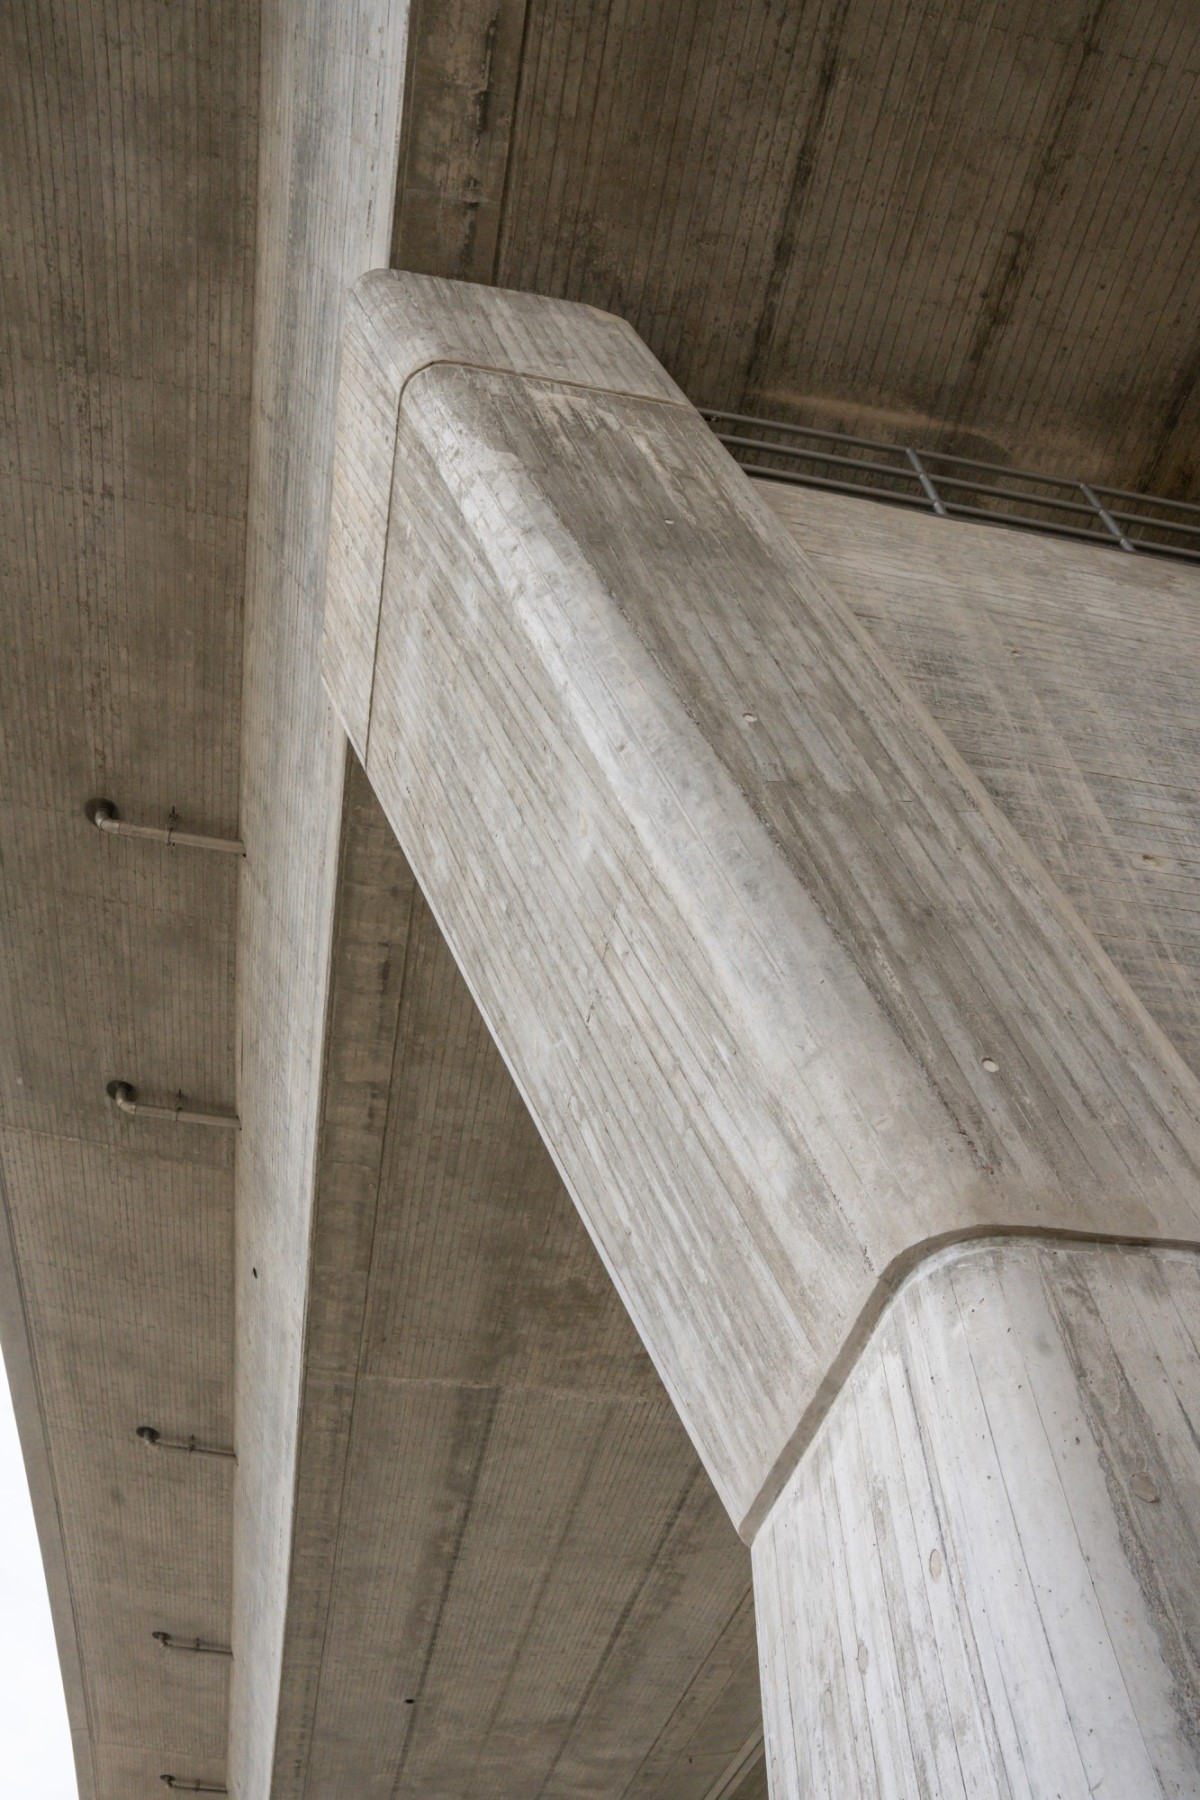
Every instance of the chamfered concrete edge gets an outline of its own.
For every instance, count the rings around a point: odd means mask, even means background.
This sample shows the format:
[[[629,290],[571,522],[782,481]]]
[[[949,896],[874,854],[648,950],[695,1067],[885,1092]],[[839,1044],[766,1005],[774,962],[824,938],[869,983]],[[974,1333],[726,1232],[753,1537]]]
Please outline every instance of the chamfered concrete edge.
[[[1200,1242],[1168,1237],[1141,1237],[1119,1234],[1100,1234],[1053,1227],[1004,1226],[999,1224],[975,1226],[941,1234],[916,1243],[895,1257],[883,1271],[830,1364],[826,1376],[815,1391],[750,1507],[736,1525],[742,1540],[751,1545],[776,1500],[786,1486],[890,1310],[905,1289],[925,1279],[946,1260],[955,1260],[1002,1245],[1021,1244],[1134,1252],[1155,1251],[1180,1252],[1200,1257]]]

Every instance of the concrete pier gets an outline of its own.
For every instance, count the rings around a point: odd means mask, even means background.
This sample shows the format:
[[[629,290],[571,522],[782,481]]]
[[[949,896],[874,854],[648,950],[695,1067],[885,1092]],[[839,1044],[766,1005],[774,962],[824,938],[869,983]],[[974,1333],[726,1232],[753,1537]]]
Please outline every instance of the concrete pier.
[[[776,1800],[810,1791],[790,1743],[809,1740],[813,1648],[829,1623],[799,1607],[801,1558],[828,1524],[829,1493],[806,1490],[848,1400],[905,1333],[930,1356],[961,1360],[932,1299],[951,1268],[1003,1290],[1056,1291],[1066,1265],[1109,1268],[1117,1242],[1183,1247],[1196,1242],[1200,1123],[1198,1083],[1060,891],[886,660],[627,327],[591,310],[407,276],[371,275],[357,287],[344,349],[324,659],[329,692],[455,956],[732,1519],[754,1547]],[[1114,1498],[1095,1531],[1124,1560],[1099,1603],[1112,1633],[1162,1664],[1115,1714],[1102,1678],[1063,1688],[1060,1750],[1021,1764],[1039,1796],[1099,1765],[1064,1748],[1080,1727],[1116,1736],[1137,1779],[1200,1780],[1189,1710],[1196,1675],[1167,1606],[1198,1528],[1191,1461],[1155,1484],[1170,1531],[1155,1544],[1166,1564],[1149,1580],[1128,1541],[1129,1507]],[[958,1467],[964,1544],[936,1544],[963,1628],[1002,1687],[1006,1622],[987,1607],[988,1582],[960,1572],[999,1542],[970,1468]],[[1089,1625],[1073,1601],[1087,1555],[1034,1557],[1036,1510],[1014,1515],[1002,1555],[1028,1564],[1021,1577],[1081,1656]],[[1118,1332],[1116,1356],[1132,1389],[1169,1380],[1184,1415],[1200,1407],[1196,1369],[1177,1357],[1168,1376]],[[934,1405],[946,1442],[1007,1389],[998,1363],[975,1398],[950,1372]],[[927,1759],[862,1774],[862,1793],[952,1792]],[[882,1679],[898,1732],[926,1703],[919,1670],[896,1649]],[[1046,1466],[1028,1404],[997,1454],[1001,1473]],[[997,1793],[1015,1778],[1012,1742],[983,1726],[972,1741]],[[1078,1333],[1064,1324],[1042,1375],[1049,1394],[1069,1388]],[[846,1589],[881,1579],[877,1543],[848,1538]],[[871,1749],[843,1709],[839,1751],[847,1771]],[[922,1454],[912,1417],[885,1481]],[[1090,1502],[1067,1493],[1053,1516],[1060,1537]],[[1137,1577],[1137,1623],[1117,1622],[1111,1608]],[[1164,1248],[1161,1281],[1194,1279]],[[1087,1410],[1093,1374],[1079,1368],[1073,1404]]]

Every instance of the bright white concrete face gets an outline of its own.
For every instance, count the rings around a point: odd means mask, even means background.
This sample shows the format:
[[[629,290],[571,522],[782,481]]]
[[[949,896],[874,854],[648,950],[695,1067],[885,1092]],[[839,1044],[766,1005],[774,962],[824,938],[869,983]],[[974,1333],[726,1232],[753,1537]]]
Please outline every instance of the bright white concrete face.
[[[1197,1084],[1052,883],[929,719],[624,325],[587,310],[386,274],[360,284],[344,366],[333,542],[362,548],[332,559],[326,646],[327,677],[380,799],[730,1512],[749,1536],[795,1464],[836,1361],[905,1263],[941,1237],[1003,1226],[1194,1238],[1200,1133]]]
[[[1195,1253],[1009,1241],[955,1247],[932,1258],[905,1284],[874,1332],[797,1471],[768,1514],[753,1549],[771,1793],[869,1800],[1083,1799],[1102,1792],[1144,1800],[1200,1794],[1200,1361],[1200,1257]]]

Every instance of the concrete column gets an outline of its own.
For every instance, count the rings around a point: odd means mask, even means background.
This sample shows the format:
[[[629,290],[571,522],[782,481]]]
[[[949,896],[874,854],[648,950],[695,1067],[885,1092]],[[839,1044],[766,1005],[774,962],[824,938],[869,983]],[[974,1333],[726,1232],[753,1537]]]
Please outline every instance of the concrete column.
[[[1200,1258],[1192,1251],[1133,1250],[1016,1239],[960,1245],[933,1255],[912,1274],[877,1325],[801,1461],[760,1528],[752,1546],[771,1787],[775,1796],[1001,1797],[1172,1796],[1200,1793],[1200,1450],[1196,1341],[1200,1320]]]
[[[1193,1242],[1199,1237],[1200,1093],[1191,1074],[970,773],[628,327],[586,308],[411,277],[376,275],[357,288],[344,341],[324,652],[329,691],[479,1004],[729,1511],[762,1560],[782,1543],[821,1419],[831,1431],[849,1371],[869,1368],[901,1312],[887,1309],[899,1282],[943,1245],[994,1232]],[[806,1792],[782,1718],[805,1732],[804,1637],[787,1576],[763,1602],[777,1795]],[[900,1719],[926,1704],[915,1671],[900,1662],[888,1695]],[[992,1628],[967,1587],[961,1613],[976,1636]],[[799,1503],[801,1535],[822,1528],[817,1506]]]

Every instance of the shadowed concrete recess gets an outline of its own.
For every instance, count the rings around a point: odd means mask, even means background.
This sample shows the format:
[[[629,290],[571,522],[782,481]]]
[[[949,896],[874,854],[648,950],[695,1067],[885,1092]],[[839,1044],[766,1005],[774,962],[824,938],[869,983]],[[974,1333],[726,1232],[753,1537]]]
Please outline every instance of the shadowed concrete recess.
[[[971,1225],[1063,1226],[1131,1237],[1192,1238],[1192,1080],[1200,1071],[1200,809],[1196,797],[1200,598],[1196,571],[736,478],[687,405],[732,406],[1197,498],[1197,17],[1185,0],[996,4],[643,0],[303,0],[165,8],[151,0],[15,0],[0,13],[4,97],[0,737],[0,1320],[51,1591],[83,1800],[161,1795],[163,1774],[252,1800],[766,1800],[758,1632],[809,1658],[811,1721],[771,1693],[773,1794],[856,1792],[858,1610],[902,1618],[853,1586],[870,1542],[889,1596],[916,1579],[908,1550],[846,1503],[820,1609],[795,1582],[809,1491],[857,1491],[879,1459],[912,1473],[903,1420],[924,1415],[877,1374],[948,1315],[915,1293],[888,1313],[914,1169],[960,1168]],[[1035,895],[1057,949],[1031,1012],[991,989],[988,1044],[954,1037],[954,970],[907,937],[898,896],[833,879],[841,838],[785,792],[790,724],[728,688],[737,656],[691,671],[736,785],[804,849],[838,957],[889,951],[870,1001],[950,1102],[952,1133],[919,1081],[888,1092],[931,1126],[812,1251],[771,1265],[789,1305],[746,1320],[739,1232],[681,1263],[652,1226],[630,1268],[612,1158],[622,1102],[591,1084],[586,1045],[535,1094],[562,994],[601,988],[622,956],[620,932],[573,914],[575,968],[532,983],[533,1063],[516,1052],[444,896],[482,892],[477,915],[500,948],[519,941],[469,831],[447,832],[446,863],[389,824],[412,799],[404,731],[424,755],[431,693],[449,774],[467,767],[471,619],[406,719],[396,700],[429,646],[355,690],[337,684],[367,640],[345,618],[321,686],[325,591],[399,591],[414,562],[385,565],[398,395],[360,382],[371,360],[345,322],[352,284],[385,265],[609,310],[648,395],[647,413],[560,414],[560,482],[530,541],[560,547],[583,436],[598,430],[613,519],[673,494],[639,567],[665,567],[682,522],[714,616],[732,620],[746,566],[712,508],[771,521],[777,558],[796,552],[903,716],[961,776],[1007,859],[997,907]],[[1155,1361],[1122,1337],[1163,1302],[1150,1278],[1136,1303],[1053,1252],[1033,1279],[1000,1256],[995,1289],[1027,1323],[1045,1301],[1062,1327],[1041,1377],[1060,1399],[1097,1294],[1116,1346],[1099,1389],[1077,1388],[1102,1470],[1130,1480],[1143,1401],[1105,1438],[1106,1395],[1163,1393],[1187,1355]],[[472,382],[441,370],[413,386],[442,556],[463,556],[471,534],[445,496],[508,411],[517,461],[546,447],[525,395],[494,373],[452,458],[435,451]],[[951,1792],[939,1725],[926,1764],[892,1749],[875,1638],[862,1676],[895,1792]],[[732,1116],[681,1078],[661,1089],[664,1140],[712,1146]],[[245,841],[245,859],[98,832],[83,806],[102,797],[135,824]],[[568,364],[609,328],[567,306],[538,314],[535,349]],[[1169,1567],[1190,1566],[1168,1482],[1127,1513]],[[104,1092],[117,1079],[152,1106],[240,1115],[238,1133],[121,1114]],[[645,1050],[637,996],[667,989],[647,964],[608,1065],[627,1074]],[[620,591],[634,535],[599,521],[585,547]],[[531,819],[562,799],[544,740],[516,811]],[[650,657],[663,667],[701,640],[668,608]],[[527,373],[497,354],[497,294],[485,295],[479,362]],[[814,1221],[779,1178],[781,1243]],[[1030,1090],[1000,1098],[1013,1047],[1038,1070]],[[977,943],[1013,943],[974,887]],[[779,1121],[766,1103],[745,1142],[766,1161]],[[939,907],[961,873],[938,825]],[[655,491],[637,462],[669,412]],[[687,1302],[699,1348],[653,1324]],[[947,1595],[920,1538],[920,1605]],[[838,1117],[824,1168],[835,1191],[849,1135]],[[830,1290],[790,1305],[828,1252]],[[422,355],[447,356],[445,294]],[[1076,1086],[1046,1080],[1074,1038]],[[707,989],[714,1043],[737,1035]],[[538,892],[547,933],[561,857]],[[773,1411],[753,1383],[771,1365]]]

